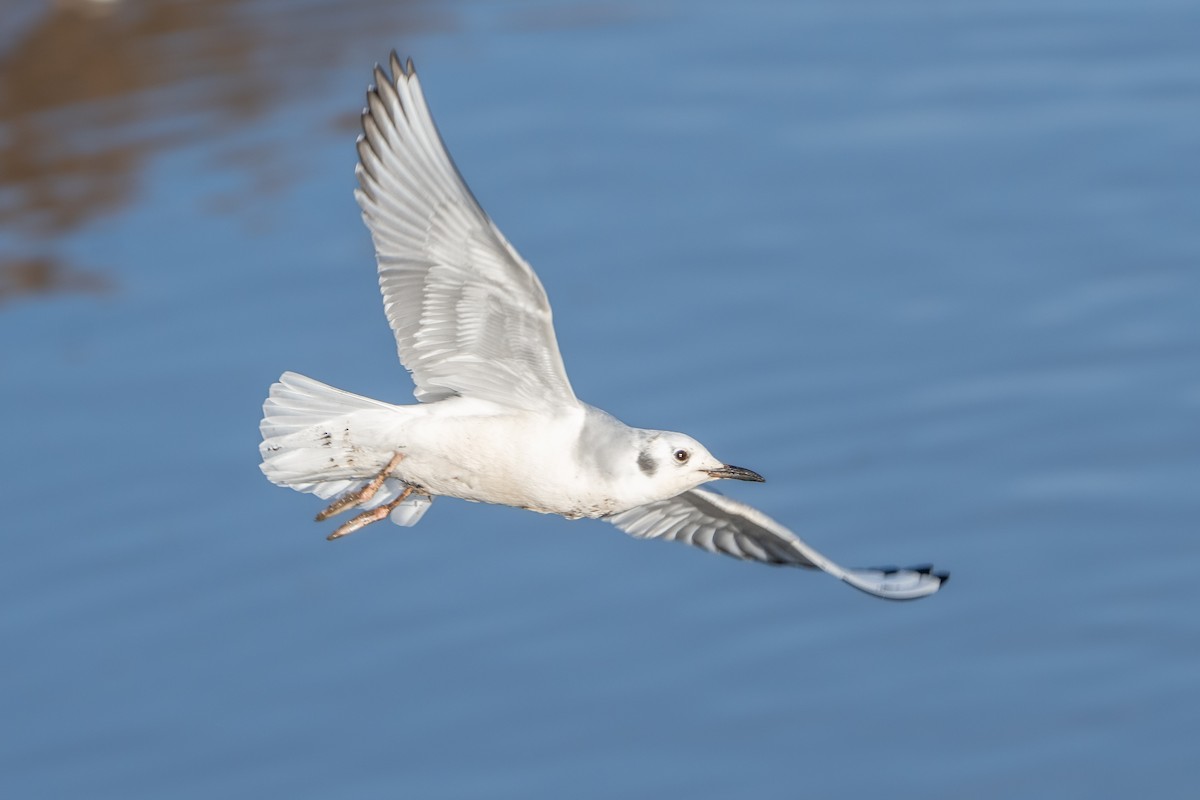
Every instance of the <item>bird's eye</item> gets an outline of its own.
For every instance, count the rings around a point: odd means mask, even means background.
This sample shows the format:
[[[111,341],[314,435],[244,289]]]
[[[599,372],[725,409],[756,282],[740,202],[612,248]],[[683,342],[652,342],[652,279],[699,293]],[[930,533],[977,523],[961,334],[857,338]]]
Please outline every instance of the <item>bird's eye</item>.
[[[684,449],[674,451],[673,456],[677,463],[682,464],[686,463],[690,456],[689,452]]]

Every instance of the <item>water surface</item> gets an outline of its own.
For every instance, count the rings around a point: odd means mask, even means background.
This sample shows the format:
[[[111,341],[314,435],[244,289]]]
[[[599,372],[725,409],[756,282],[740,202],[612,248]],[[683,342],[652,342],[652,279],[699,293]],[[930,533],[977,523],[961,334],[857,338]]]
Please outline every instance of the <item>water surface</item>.
[[[0,562],[0,794],[15,797],[863,797],[1188,797],[1197,780],[1200,638],[1194,607],[1200,475],[1200,231],[1193,220],[1200,203],[1200,13],[1189,3],[663,3],[182,3],[17,3],[0,30],[0,387],[5,556]],[[764,473],[768,484],[729,487],[846,564],[937,562],[955,576],[939,596],[907,605],[872,600],[820,575],[738,563],[673,545],[632,541],[605,525],[441,500],[413,530],[379,526],[332,545],[311,518],[319,501],[270,486],[257,471],[257,420],[267,386],[286,368],[398,403],[411,396],[378,300],[369,241],[351,197],[354,135],[370,68],[394,46],[415,57],[440,127],[479,199],[540,274],[555,306],[559,340],[578,395],[634,424],[688,430],[722,457]]]

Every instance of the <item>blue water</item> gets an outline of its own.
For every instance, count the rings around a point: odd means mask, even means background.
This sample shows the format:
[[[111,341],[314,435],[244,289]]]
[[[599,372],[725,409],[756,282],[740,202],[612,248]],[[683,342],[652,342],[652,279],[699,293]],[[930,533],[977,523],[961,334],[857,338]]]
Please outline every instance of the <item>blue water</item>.
[[[19,4],[0,37],[0,308],[0,531],[0,796],[27,798],[426,798],[799,797],[1002,798],[1193,797],[1200,774],[1200,636],[1194,583],[1200,567],[1200,7],[1182,2],[621,3],[199,3],[172,8],[124,0],[111,4]],[[446,140],[481,202],[540,274],[554,304],[559,339],[577,394],[633,424],[688,430],[721,457],[764,473],[767,484],[729,487],[846,565],[933,561],[955,576],[937,597],[903,605],[871,599],[819,574],[744,564],[674,545],[630,540],[604,524],[441,500],[414,530],[380,525],[331,545],[311,519],[321,502],[268,485],[257,470],[257,422],[266,387],[286,368],[397,403],[411,396],[378,300],[370,244],[352,199],[355,120],[371,65],[394,46],[414,56]]]

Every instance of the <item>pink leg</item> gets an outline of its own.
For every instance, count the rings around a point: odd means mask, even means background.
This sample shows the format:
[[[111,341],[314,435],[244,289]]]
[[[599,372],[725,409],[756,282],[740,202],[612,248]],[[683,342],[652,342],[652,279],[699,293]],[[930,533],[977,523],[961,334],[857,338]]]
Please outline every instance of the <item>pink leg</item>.
[[[317,514],[315,518],[318,522],[323,521],[344,511],[351,507],[367,502],[375,495],[392,472],[399,464],[403,457],[402,453],[396,452],[386,466],[372,478],[370,482],[358,489],[346,493],[337,498],[326,508]]]
[[[374,509],[363,512],[348,521],[328,536],[327,540],[332,541],[357,531],[368,525],[383,519],[387,517],[393,509],[406,499],[415,489],[411,486],[406,486],[402,493],[395,499]]]

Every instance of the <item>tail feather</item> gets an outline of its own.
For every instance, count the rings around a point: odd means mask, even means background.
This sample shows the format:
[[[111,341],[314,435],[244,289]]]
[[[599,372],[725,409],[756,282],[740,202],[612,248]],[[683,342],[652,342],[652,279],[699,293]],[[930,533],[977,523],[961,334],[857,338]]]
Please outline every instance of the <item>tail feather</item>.
[[[259,426],[264,440],[285,436],[358,410],[390,408],[389,404],[341,390],[295,372],[285,372],[277,383],[272,385],[269,396],[263,407],[264,417]]]
[[[326,499],[360,488],[370,479],[360,474],[362,466],[349,466],[348,445],[330,436],[329,429],[339,427],[339,421],[357,412],[396,409],[390,404],[347,392],[296,373],[286,372],[272,387],[263,407],[264,416],[260,424],[262,471],[273,483]],[[399,496],[405,487],[401,480],[389,479],[363,508],[374,508]],[[388,458],[382,453],[381,467]],[[407,500],[397,511],[410,504]]]

